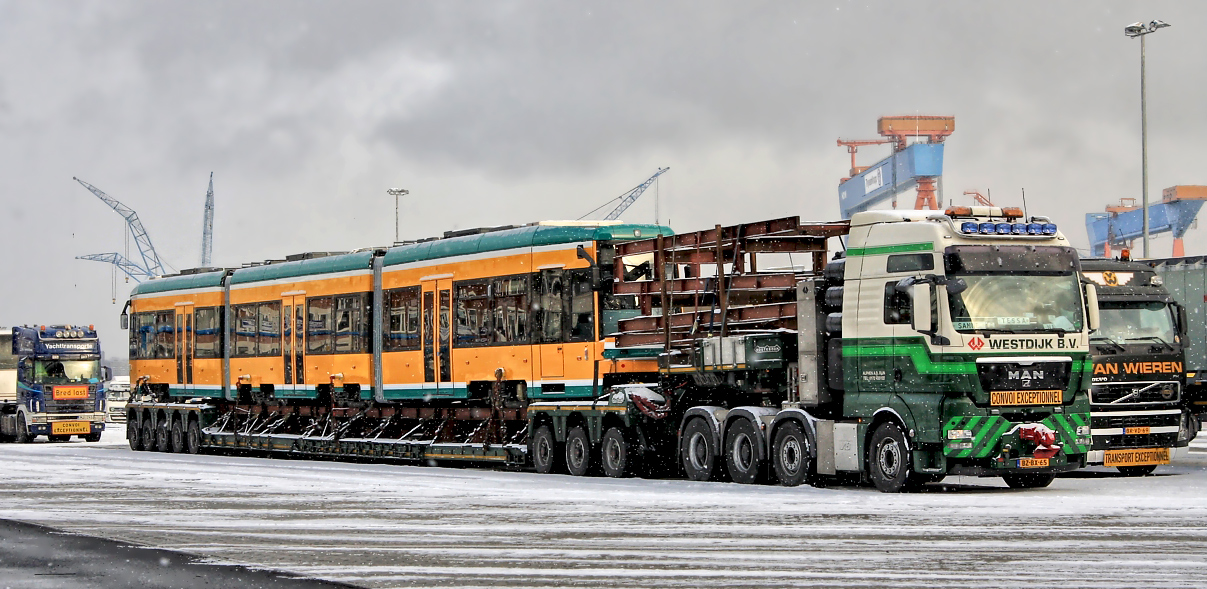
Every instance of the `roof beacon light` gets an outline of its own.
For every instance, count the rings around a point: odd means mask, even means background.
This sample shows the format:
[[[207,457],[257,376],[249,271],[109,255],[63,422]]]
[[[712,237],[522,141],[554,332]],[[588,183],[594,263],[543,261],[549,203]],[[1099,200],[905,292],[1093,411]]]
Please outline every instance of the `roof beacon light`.
[[[1008,223],[1000,223],[996,225],[996,232],[999,234],[1010,234],[1012,230],[1012,225]]]
[[[1012,225],[1012,234],[1017,235],[1025,235],[1027,232],[1027,225],[1022,223],[1016,223]]]
[[[1042,224],[1036,223],[1032,223],[1027,225],[1027,233],[1031,235],[1041,235],[1043,231],[1043,227]]]
[[[1006,207],[1002,209],[1002,216],[1010,219],[1019,218],[1024,216],[1022,209],[1017,207]]]
[[[961,231],[966,234],[974,234],[979,232],[979,227],[977,223],[973,222],[964,222],[961,226]]]
[[[965,217],[972,216],[972,208],[967,206],[953,206],[946,209],[945,214],[950,217],[958,217],[956,216]]]
[[[1043,225],[1043,235],[1055,235],[1057,231],[1057,225],[1048,223]]]
[[[986,222],[988,223],[982,223],[979,225],[981,234],[992,234],[996,232],[996,224]]]

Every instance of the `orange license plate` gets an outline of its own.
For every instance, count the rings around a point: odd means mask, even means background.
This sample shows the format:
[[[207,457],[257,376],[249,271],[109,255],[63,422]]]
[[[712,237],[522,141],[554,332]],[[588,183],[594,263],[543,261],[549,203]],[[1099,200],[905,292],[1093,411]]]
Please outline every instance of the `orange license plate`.
[[[990,393],[991,405],[996,406],[1021,405],[1058,405],[1062,403],[1062,390],[1034,390],[1032,391],[995,391]]]
[[[71,386],[55,386],[52,390],[52,400],[79,400],[88,398],[88,385],[73,385]]]
[[[1049,466],[1049,459],[1045,458],[1019,458],[1019,468],[1044,468]]]
[[[1125,466],[1158,465],[1170,464],[1170,448],[1137,448],[1130,449],[1107,450],[1104,454],[1104,466],[1110,467]]]
[[[1147,426],[1142,427],[1128,427],[1124,428],[1125,435],[1146,435],[1151,433],[1151,428]]]
[[[73,434],[86,435],[91,433],[91,426],[90,422],[84,421],[60,421],[51,423],[51,435],[62,435]]]

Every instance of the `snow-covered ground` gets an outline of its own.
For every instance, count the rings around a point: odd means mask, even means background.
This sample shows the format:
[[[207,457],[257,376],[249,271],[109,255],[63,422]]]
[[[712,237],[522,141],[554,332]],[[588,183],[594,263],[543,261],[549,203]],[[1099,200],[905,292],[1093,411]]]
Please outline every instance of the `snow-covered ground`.
[[[955,478],[916,494],[886,495],[867,488],[785,488],[664,480],[611,480],[497,471],[203,455],[195,456],[128,451],[120,424],[99,443],[0,444],[0,517],[44,524],[82,533],[191,552],[215,561],[253,564],[372,587],[697,587],[794,586],[847,587],[1207,587],[1207,440],[1196,440],[1189,458],[1142,479],[1125,479],[1102,467],[1062,477],[1045,490],[1013,491],[996,479]]]

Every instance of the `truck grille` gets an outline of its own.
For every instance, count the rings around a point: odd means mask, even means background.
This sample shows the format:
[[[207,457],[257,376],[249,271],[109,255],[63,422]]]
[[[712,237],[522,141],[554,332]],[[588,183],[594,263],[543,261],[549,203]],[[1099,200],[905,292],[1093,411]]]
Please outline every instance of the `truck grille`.
[[[1177,382],[1168,381],[1160,382],[1103,383],[1093,385],[1090,393],[1091,403],[1097,405],[1109,404],[1118,406],[1157,403],[1163,404],[1177,402],[1180,397],[1180,388]]]
[[[1056,390],[1064,391],[1067,387],[1070,375],[1070,362],[1039,362],[1028,364],[1022,364],[1010,362],[978,362],[977,369],[982,390],[989,391]]]
[[[96,410],[97,389],[97,385],[88,385],[88,395],[86,399],[54,400],[49,392],[45,393],[43,399],[46,413],[77,413],[92,412]]]

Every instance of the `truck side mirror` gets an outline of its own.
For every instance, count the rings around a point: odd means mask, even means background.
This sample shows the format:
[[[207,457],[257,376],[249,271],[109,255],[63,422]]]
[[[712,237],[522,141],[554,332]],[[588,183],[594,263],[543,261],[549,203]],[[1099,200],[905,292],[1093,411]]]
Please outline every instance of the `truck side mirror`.
[[[1090,331],[1096,331],[1099,327],[1099,307],[1096,290],[1096,285],[1092,283],[1086,283],[1085,288],[1087,319],[1087,326]]]
[[[911,324],[914,330],[930,332],[931,328],[931,285],[927,283],[914,283],[911,288],[912,310]]]
[[[955,277],[947,280],[946,285],[948,294],[956,295],[961,293],[967,289],[967,284],[965,280],[959,277]]]
[[[120,316],[120,328],[124,330],[129,329],[129,315],[123,312]]]
[[[103,366],[103,380],[107,382],[112,381],[112,371],[110,366]]]

